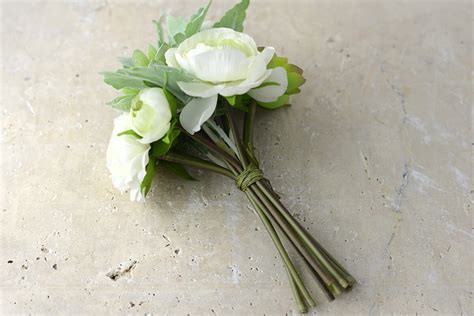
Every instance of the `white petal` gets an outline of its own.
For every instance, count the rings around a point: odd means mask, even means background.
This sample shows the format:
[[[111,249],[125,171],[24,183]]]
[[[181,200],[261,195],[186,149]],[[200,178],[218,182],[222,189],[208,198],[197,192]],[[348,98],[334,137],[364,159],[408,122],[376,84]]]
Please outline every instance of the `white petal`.
[[[130,190],[130,200],[133,201],[140,202],[144,202],[143,196],[142,192],[141,192],[139,187],[135,187],[131,189]]]
[[[160,88],[144,88],[140,94],[140,100],[143,102],[152,106],[158,110],[165,112],[169,111],[169,107],[167,99],[162,89]]]
[[[153,129],[148,132],[150,133],[147,133],[140,139],[138,141],[143,144],[149,144],[163,138],[168,131],[171,125],[169,121],[168,122],[164,122],[160,120],[157,120],[154,125]]]
[[[179,68],[179,65],[176,60],[175,55],[177,49],[175,48],[170,48],[165,52],[165,56],[166,64],[171,67],[178,68]]]
[[[141,161],[141,169],[139,173],[138,172],[137,177],[140,183],[142,182],[146,174],[146,167],[148,164],[150,160],[149,157],[149,150],[152,148],[150,147],[149,149],[142,154]]]
[[[272,47],[265,47],[263,51],[260,53],[263,57],[266,65],[270,62],[273,57],[275,53],[275,49]]]
[[[187,58],[195,56],[199,54],[207,52],[214,49],[213,47],[206,45],[202,43],[198,43],[196,47],[190,50],[186,53]]]
[[[249,90],[258,86],[271,74],[271,70],[267,70],[264,55],[260,54],[253,58],[249,67],[247,77],[244,81],[239,81],[226,83],[224,88],[219,91],[219,94],[223,96],[228,96],[239,95],[247,93]]]
[[[268,77],[269,74],[267,70],[267,65],[265,57],[267,57],[263,54],[259,54],[253,58],[249,68],[249,71],[247,75],[247,81],[252,82],[258,81],[262,82],[266,78],[262,78],[266,75]]]
[[[208,98],[195,98],[184,107],[180,114],[180,122],[182,126],[188,133],[193,134],[201,129],[201,125],[207,120],[211,117],[215,110],[217,103],[218,95],[213,96]]]
[[[110,141],[107,150],[107,167],[111,173],[114,186],[122,192],[128,189],[139,187],[144,176],[146,163],[148,163],[150,146],[149,144],[141,144],[133,135],[126,135],[116,136],[121,132],[131,129],[130,118],[128,113],[117,117],[114,121],[114,127]]]
[[[169,104],[165,95],[161,88],[146,88],[140,94],[140,100],[143,102],[142,109],[134,113],[136,116],[132,118],[133,130],[143,138],[138,141],[145,144],[151,143],[160,139],[165,135],[169,128],[172,116]]]
[[[119,116],[114,119],[114,124],[112,136],[117,135],[117,134],[127,130],[131,129],[131,124],[130,117],[128,116],[129,115],[125,113]]]
[[[254,89],[249,91],[248,94],[254,99],[261,102],[273,102],[277,100],[280,96],[284,94],[288,86],[287,71],[282,67],[278,67],[271,70],[271,75],[264,80],[263,83],[268,82],[274,82],[279,84],[267,86],[260,88]]]
[[[249,67],[249,59],[240,50],[232,48],[212,49],[202,50],[196,53],[194,51],[201,48],[192,49],[188,54],[188,59],[190,67],[190,72],[199,79],[205,81],[218,83],[245,79],[247,74],[247,70]]]
[[[210,46],[215,46],[221,43],[225,42],[232,45],[231,40],[234,44],[239,45],[239,48],[243,49],[247,56],[252,56],[258,53],[257,47],[253,39],[248,35],[244,33],[237,32],[229,28],[212,28],[197,33],[183,41],[178,47],[177,54],[185,55],[189,51],[194,48],[200,43]],[[231,41],[225,41],[230,39]]]
[[[223,85],[216,85],[204,82],[185,82],[179,81],[181,82],[177,82],[178,85],[183,92],[190,96],[203,98],[207,98],[218,94],[220,90],[225,86]]]
[[[246,80],[239,82],[234,82],[226,84],[224,88],[219,91],[219,94],[226,97],[236,95],[241,95],[247,93],[251,89],[257,87],[271,74],[271,70],[266,70],[260,78],[256,79],[252,77]]]

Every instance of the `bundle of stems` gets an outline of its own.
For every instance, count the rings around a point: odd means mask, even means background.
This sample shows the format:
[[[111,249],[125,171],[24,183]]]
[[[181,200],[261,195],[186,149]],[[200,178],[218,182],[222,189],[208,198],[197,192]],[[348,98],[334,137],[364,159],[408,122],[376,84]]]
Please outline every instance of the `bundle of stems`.
[[[277,249],[284,264],[299,312],[306,313],[309,306],[313,308],[316,304],[282,243],[282,236],[286,240],[288,245],[293,246],[311,272],[328,299],[332,301],[343,292],[351,289],[355,280],[308,232],[290,213],[280,200],[279,196],[274,191],[269,181],[264,178],[254,153],[253,138],[253,129],[256,107],[255,103],[251,102],[243,120],[242,137],[238,132],[229,106],[225,106],[225,116],[220,117],[219,122],[209,121],[203,127],[203,131],[193,135],[187,134],[190,139],[206,149],[208,159],[180,152],[170,151],[160,159],[214,172],[224,175],[235,181],[238,188],[244,192],[264,225]]]

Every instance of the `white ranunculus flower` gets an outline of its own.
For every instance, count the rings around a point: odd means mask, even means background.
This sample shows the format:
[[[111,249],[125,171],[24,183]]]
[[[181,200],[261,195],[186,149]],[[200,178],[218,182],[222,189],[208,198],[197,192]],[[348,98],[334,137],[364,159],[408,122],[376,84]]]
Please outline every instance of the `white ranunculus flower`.
[[[138,201],[142,200],[144,196],[140,188],[142,182],[146,174],[146,167],[149,161],[149,151],[151,147],[149,144],[142,144],[134,135],[125,134],[118,136],[121,132],[127,131],[131,129],[131,122],[130,117],[126,112],[114,120],[114,127],[107,151],[107,167],[111,173],[114,186],[122,192],[130,189],[130,199]]]
[[[214,28],[201,31],[183,41],[178,47],[169,49],[166,53],[166,61],[169,66],[185,70],[197,79],[192,82],[178,82],[179,87],[187,94],[194,97],[203,98],[203,100],[192,101],[184,108],[194,106],[198,109],[191,110],[183,110],[180,116],[181,123],[188,132],[193,133],[200,129],[200,125],[187,125],[188,122],[203,124],[215,110],[218,94],[226,97],[243,94],[254,88],[258,87],[273,71],[267,69],[267,65],[274,55],[274,49],[269,46],[260,53],[253,39],[248,35],[226,28]],[[192,115],[200,118],[198,119],[190,118],[185,115]]]
[[[144,88],[133,101],[130,112],[131,124],[131,129],[142,137],[139,141],[144,144],[149,144],[162,138],[166,134],[170,127],[170,122],[172,118],[172,115],[169,104],[163,90],[160,88]]]

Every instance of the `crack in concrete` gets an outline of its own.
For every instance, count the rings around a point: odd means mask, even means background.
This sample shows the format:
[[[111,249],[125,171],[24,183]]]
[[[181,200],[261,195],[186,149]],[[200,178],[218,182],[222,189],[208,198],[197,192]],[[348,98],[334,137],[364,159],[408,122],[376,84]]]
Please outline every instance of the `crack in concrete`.
[[[398,217],[397,222],[394,227],[392,233],[386,246],[386,251],[388,251],[388,249],[390,246],[397,232],[402,220],[403,219],[399,218]]]
[[[402,181],[400,185],[396,191],[395,200],[393,205],[392,208],[395,212],[400,213],[401,211],[402,200],[404,196],[407,187],[408,187],[409,183],[410,175],[412,171],[410,166],[408,162],[405,162],[402,177]]]
[[[400,213],[401,211],[402,201],[409,183],[410,176],[412,171],[411,164],[411,159],[407,159],[403,153],[403,148],[402,151],[402,157],[404,161],[404,166],[402,172],[402,179],[401,183],[398,188],[395,192],[394,202],[392,206],[393,211]],[[403,131],[409,118],[408,113],[406,107],[406,101],[405,94],[397,87],[393,84],[387,80],[387,82],[390,86],[393,92],[398,96],[400,103],[403,115],[400,126],[400,130],[401,140],[403,139]]]
[[[130,274],[131,270],[133,270],[138,262],[137,260],[130,260],[130,262],[121,263],[118,267],[109,271],[106,275],[109,278],[114,281],[116,281],[120,278],[127,274]]]

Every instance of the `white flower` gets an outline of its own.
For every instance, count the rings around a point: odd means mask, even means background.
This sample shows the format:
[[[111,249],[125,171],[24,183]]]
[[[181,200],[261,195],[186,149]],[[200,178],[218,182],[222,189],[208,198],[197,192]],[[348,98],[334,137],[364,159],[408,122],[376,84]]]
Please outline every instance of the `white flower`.
[[[198,109],[192,110],[183,110],[180,117],[181,123],[188,132],[193,133],[200,129],[200,125],[187,125],[188,121],[197,124],[201,124],[207,120],[215,110],[218,94],[226,97],[243,94],[254,88],[258,87],[273,71],[267,69],[267,65],[274,54],[274,49],[269,46],[260,53],[253,39],[248,35],[226,28],[214,28],[201,31],[183,41],[178,47],[169,49],[166,53],[166,61],[169,66],[185,70],[197,79],[193,82],[178,82],[179,87],[188,95],[195,97],[203,98],[203,100],[192,100],[185,108],[193,106]],[[186,115],[192,115],[200,119],[187,118]]]
[[[285,93],[288,86],[288,81],[287,74],[286,70],[282,67],[277,67],[272,69],[269,77],[266,78],[262,84],[271,83],[270,85],[264,86],[259,88],[253,89],[248,92],[247,94],[257,101],[264,102],[273,102],[277,100],[281,96]]]
[[[131,128],[130,116],[125,112],[114,120],[114,127],[107,151],[107,167],[111,173],[114,186],[122,192],[130,189],[130,199],[138,201],[143,200],[143,193],[140,188],[142,182],[146,173],[145,169],[149,161],[149,155],[150,145],[141,143],[135,136],[129,134],[125,134],[118,136],[119,133],[130,130]]]
[[[144,144],[149,144],[162,138],[166,134],[170,127],[170,123],[172,116],[170,106],[164,93],[161,88],[144,88],[133,101],[130,112],[131,128],[132,130],[142,137],[139,141]]]

